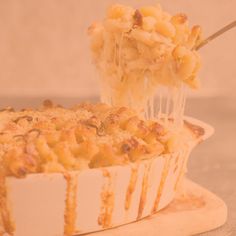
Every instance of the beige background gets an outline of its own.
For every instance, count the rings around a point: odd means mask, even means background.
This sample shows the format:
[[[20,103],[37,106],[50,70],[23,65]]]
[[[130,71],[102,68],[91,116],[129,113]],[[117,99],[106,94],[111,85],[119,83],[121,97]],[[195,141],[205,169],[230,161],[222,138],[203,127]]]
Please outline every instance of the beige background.
[[[0,0],[0,96],[25,95],[40,95],[47,96],[51,95],[62,96],[82,96],[94,94],[98,92],[97,77],[96,72],[91,62],[89,53],[88,38],[86,34],[86,30],[90,23],[97,19],[101,19],[107,6],[118,1],[112,0],[15,0]],[[230,94],[235,95],[236,83],[236,28],[214,42],[207,47],[201,50],[204,66],[201,72],[200,76],[203,83],[203,89],[200,94],[209,94],[213,95],[220,94]],[[208,35],[236,18],[235,14],[236,4],[236,0],[163,0],[159,1],[164,9],[172,13],[183,12],[187,13],[192,24],[198,24],[202,25],[205,35]],[[119,2],[129,4],[136,6],[147,4],[155,4],[157,1],[152,0],[140,1],[131,0],[125,1],[120,0]]]

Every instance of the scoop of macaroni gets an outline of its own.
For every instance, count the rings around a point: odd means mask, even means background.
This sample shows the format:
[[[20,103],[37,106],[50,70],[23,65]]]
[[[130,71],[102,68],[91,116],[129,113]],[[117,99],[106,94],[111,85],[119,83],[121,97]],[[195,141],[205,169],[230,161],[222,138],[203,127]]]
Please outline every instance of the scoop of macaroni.
[[[198,54],[194,48],[201,41],[201,28],[198,26],[189,27],[186,15],[182,14],[178,14],[173,16],[162,10],[160,6],[149,6],[138,9],[134,9],[130,7],[121,5],[114,5],[109,8],[105,17],[102,22],[95,23],[89,27],[89,33],[91,40],[91,47],[94,60],[101,74],[102,94],[102,100],[110,104],[117,105],[124,105],[129,106],[137,110],[143,109],[146,105],[147,101],[153,96],[158,86],[162,85],[173,88],[179,88],[184,84],[192,88],[198,88],[197,74],[200,67],[200,59]]]

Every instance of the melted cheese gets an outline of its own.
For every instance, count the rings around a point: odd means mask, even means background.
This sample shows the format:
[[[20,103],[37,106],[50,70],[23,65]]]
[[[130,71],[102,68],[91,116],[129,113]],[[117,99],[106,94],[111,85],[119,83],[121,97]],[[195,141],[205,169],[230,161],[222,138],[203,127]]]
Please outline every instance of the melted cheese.
[[[130,107],[142,114],[146,119],[161,118],[168,120],[168,118],[173,118],[176,124],[181,124],[185,103],[185,87],[197,87],[198,81],[196,77],[200,64],[199,56],[193,48],[199,41],[201,31],[199,25],[189,29],[186,15],[178,14],[173,17],[159,7],[143,7],[137,10],[121,5],[114,5],[109,10],[103,22],[90,27],[89,31],[91,38],[91,46],[95,63],[100,71],[102,88],[101,95],[102,102],[115,106],[125,106]],[[159,111],[156,107],[154,98],[158,90],[160,94],[159,99]],[[164,87],[167,91],[165,99],[160,92],[160,87]]]

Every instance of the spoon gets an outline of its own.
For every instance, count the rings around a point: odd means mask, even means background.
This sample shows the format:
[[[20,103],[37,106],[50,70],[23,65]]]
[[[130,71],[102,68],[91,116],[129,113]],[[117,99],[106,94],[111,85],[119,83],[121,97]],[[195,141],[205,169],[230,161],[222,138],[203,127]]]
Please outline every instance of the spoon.
[[[201,48],[205,45],[209,43],[211,41],[227,31],[235,27],[236,27],[236,21],[234,21],[229,24],[225,26],[213,34],[211,35],[207,38],[201,41],[195,48],[195,50],[199,50]]]

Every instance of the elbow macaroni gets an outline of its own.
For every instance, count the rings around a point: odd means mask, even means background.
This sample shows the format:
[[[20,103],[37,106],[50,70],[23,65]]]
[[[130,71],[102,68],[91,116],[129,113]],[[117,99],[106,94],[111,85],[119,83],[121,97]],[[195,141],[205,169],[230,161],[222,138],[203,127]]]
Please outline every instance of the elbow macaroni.
[[[46,107],[36,110],[14,112],[10,111],[4,111],[0,112],[0,162],[4,173],[0,173],[9,176],[15,176],[19,178],[23,178],[30,173],[55,172],[63,172],[69,170],[79,170],[87,168],[94,168],[113,165],[122,165],[130,162],[134,162],[160,155],[168,149],[166,145],[170,145],[172,136],[168,130],[164,125],[155,121],[145,120],[141,119],[133,110],[123,107],[110,107],[104,104],[81,104],[71,109],[67,109],[55,106]],[[21,120],[21,122],[16,122],[16,120]],[[181,148],[180,144],[177,148]]]
[[[187,15],[181,14],[177,14],[173,16],[162,10],[160,6],[152,6],[142,7],[136,10],[130,7],[121,5],[115,5],[108,9],[107,15],[102,23],[98,23],[89,28],[89,32],[91,40],[91,47],[95,63],[101,73],[104,94],[103,99],[106,103],[114,105],[126,106],[134,108],[138,107],[140,112],[144,108],[149,98],[153,96],[155,89],[160,85],[171,87],[179,87],[185,84],[193,89],[198,87],[197,73],[200,67],[200,59],[197,53],[194,49],[201,39],[201,27],[195,26],[191,29],[188,25]],[[130,93],[130,89],[136,92],[139,96]],[[141,96],[144,92],[147,96]],[[148,86],[144,85],[148,83]]]

